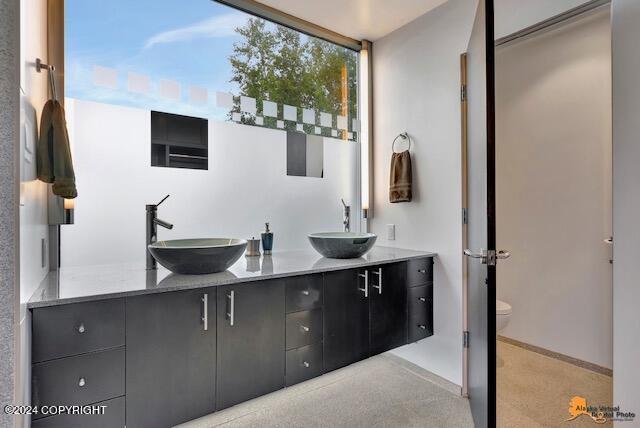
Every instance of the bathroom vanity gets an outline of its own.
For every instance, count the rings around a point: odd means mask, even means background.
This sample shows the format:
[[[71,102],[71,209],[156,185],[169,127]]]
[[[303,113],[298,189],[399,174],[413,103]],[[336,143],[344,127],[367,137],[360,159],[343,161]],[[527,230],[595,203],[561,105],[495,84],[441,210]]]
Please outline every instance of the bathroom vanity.
[[[254,259],[242,257],[229,271],[210,275],[175,275],[161,269],[150,273],[137,266],[109,266],[69,269],[49,278],[28,305],[32,313],[32,405],[107,405],[104,416],[33,416],[33,427],[102,427],[155,428],[172,426],[300,382],[433,334],[433,253],[376,247],[360,259],[339,260],[320,258],[314,252],[285,252]]]

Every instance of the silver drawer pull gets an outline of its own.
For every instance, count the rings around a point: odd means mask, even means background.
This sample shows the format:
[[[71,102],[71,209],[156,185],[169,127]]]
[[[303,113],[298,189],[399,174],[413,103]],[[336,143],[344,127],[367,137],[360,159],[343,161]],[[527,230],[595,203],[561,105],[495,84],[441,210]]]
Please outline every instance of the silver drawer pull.
[[[372,285],[373,288],[378,289],[380,295],[381,293],[382,295],[382,268],[378,268],[378,270],[377,271],[373,271],[374,274],[378,275],[378,285]]]
[[[364,278],[364,288],[358,288],[358,290],[363,292],[365,298],[368,298],[369,280],[369,271],[365,269],[364,274],[358,274],[359,276]]]
[[[201,300],[203,304],[203,317],[202,315],[201,320],[203,323],[203,330],[206,331],[208,330],[208,295],[209,294],[205,293],[202,298]]]
[[[424,269],[419,269],[418,272],[424,274],[426,274],[426,270]]]
[[[86,385],[86,381],[84,377],[81,377],[78,382],[79,387],[84,387]]]
[[[229,312],[227,312],[227,317],[229,320],[229,324],[230,326],[234,326],[235,320],[235,294],[234,290],[231,290],[227,296],[227,297],[229,301]]]
[[[311,365],[307,362],[305,361],[304,360],[303,365],[305,368],[309,368],[310,366]]]
[[[310,294],[309,290],[303,290],[301,293],[306,296],[309,296]]]
[[[426,330],[426,326],[424,325],[418,325],[418,327],[424,330]]]
[[[305,332],[309,332],[310,330],[310,328],[306,326],[301,326],[301,329]]]
[[[86,330],[85,327],[83,323],[81,323],[77,330],[79,331],[77,332],[81,334],[85,333]]]
[[[419,297],[418,300],[422,302],[426,302],[426,298],[422,297]]]

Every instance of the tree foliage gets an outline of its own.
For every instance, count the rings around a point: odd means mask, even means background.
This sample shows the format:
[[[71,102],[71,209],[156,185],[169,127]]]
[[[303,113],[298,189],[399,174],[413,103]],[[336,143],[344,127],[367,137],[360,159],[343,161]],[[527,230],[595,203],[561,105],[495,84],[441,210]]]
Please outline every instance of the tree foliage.
[[[235,82],[243,95],[255,98],[257,102],[258,114],[262,114],[262,100],[271,100],[279,104],[278,116],[282,118],[282,105],[286,104],[298,107],[315,109],[317,116],[321,111],[336,115],[346,115],[350,118],[357,118],[357,54],[350,50],[322,40],[304,35],[294,30],[267,22],[258,18],[250,18],[245,26],[235,29],[242,39],[233,45],[233,52],[229,59],[232,70],[231,82]],[[274,128],[276,119],[264,117],[265,125]],[[253,123],[253,116],[243,115],[243,123]],[[295,123],[285,122],[286,129],[295,129]],[[239,100],[232,111],[240,112]],[[327,135],[331,130],[323,128],[323,134]],[[303,122],[299,116],[298,122]]]

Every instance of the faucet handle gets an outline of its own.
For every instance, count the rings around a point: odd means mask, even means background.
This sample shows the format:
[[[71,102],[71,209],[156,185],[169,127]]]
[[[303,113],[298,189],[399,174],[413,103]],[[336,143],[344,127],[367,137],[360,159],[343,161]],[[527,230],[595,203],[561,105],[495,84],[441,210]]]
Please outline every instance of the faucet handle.
[[[168,197],[169,199],[170,194],[167,194],[161,201],[156,204],[156,207],[163,203]]]

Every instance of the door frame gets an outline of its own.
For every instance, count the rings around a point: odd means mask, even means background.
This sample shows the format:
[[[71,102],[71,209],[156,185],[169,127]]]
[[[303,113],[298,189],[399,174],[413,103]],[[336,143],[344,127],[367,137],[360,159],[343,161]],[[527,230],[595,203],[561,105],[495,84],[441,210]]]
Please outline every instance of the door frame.
[[[460,93],[461,115],[461,156],[462,220],[462,249],[468,248],[468,224],[467,220],[468,210],[468,152],[467,143],[468,135],[467,131],[468,121],[468,109],[466,93],[467,83],[467,52],[460,54]],[[463,347],[462,364],[463,368],[462,373],[462,385],[461,394],[464,398],[469,396],[468,391],[469,358],[468,351],[468,261],[467,257],[461,253],[462,263],[462,311],[463,317],[462,321]]]
[[[485,17],[486,33],[486,89],[487,99],[486,103],[487,151],[487,242],[488,250],[497,253],[496,230],[496,171],[495,120],[495,43],[494,20],[494,0],[486,0],[486,13]],[[498,263],[488,263],[487,281],[488,303],[487,337],[494,338],[487,343],[488,357],[488,416],[489,426],[495,426],[497,413],[496,377],[497,373],[496,367],[497,355],[496,330],[496,272],[497,264]]]

